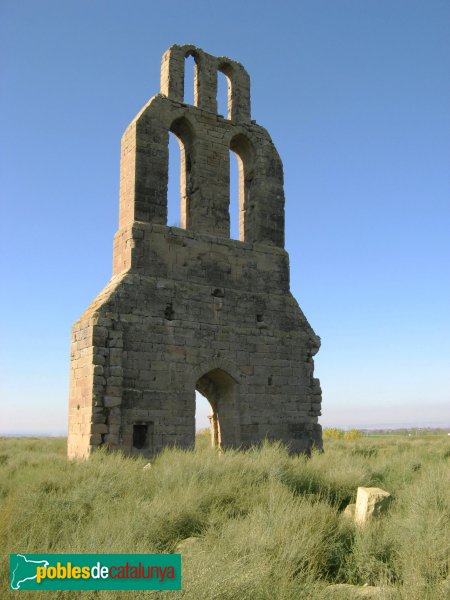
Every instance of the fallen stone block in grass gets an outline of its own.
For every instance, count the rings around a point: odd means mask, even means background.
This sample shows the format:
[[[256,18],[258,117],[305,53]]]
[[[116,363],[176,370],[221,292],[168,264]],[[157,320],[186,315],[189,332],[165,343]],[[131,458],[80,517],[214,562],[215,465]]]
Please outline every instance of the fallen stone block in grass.
[[[358,487],[354,517],[356,525],[363,526],[371,519],[383,513],[387,510],[391,500],[391,495],[386,491],[380,488],[370,487]]]

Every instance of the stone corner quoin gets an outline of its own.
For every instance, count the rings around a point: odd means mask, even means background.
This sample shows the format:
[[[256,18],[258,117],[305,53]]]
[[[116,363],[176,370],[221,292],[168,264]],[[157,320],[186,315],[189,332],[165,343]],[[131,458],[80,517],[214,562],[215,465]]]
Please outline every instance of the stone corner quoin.
[[[88,457],[95,448],[104,447],[150,458],[168,446],[192,448],[195,440],[195,389],[207,397],[211,405],[211,444],[224,448],[246,448],[265,439],[282,440],[292,453],[309,453],[312,447],[323,447],[320,424],[321,392],[319,381],[313,377],[313,357],[321,344],[289,290],[289,257],[284,248],[284,199],[282,162],[267,131],[250,119],[250,78],[241,64],[228,58],[212,56],[192,45],[174,45],[162,56],[160,93],[153,97],[125,130],[121,145],[119,228],[114,238],[112,278],[72,328],[68,452],[70,458]],[[169,131],[179,137],[181,153],[181,227],[167,226],[168,148]],[[237,155],[239,166],[239,240],[230,239],[229,193],[230,149]],[[183,103],[185,58],[191,54],[195,58],[194,105]],[[217,71],[228,76],[228,117],[217,115]]]

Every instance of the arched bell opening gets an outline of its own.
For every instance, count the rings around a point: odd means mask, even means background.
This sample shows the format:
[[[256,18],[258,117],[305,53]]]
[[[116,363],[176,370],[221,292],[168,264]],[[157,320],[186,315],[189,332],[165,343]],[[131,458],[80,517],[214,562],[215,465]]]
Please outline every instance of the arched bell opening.
[[[233,91],[233,68],[228,62],[221,62],[218,66],[218,93],[217,97],[218,103],[218,113],[224,116],[229,120],[233,118],[233,104],[234,100]]]
[[[192,51],[188,51],[185,57],[183,91],[183,102],[190,105],[197,105],[197,95],[198,97],[197,88],[198,83],[197,72],[197,56]]]
[[[190,203],[191,193],[194,186],[195,177],[194,168],[195,158],[194,160],[195,135],[192,127],[187,119],[183,117],[175,120],[172,124],[169,130],[176,138],[178,142],[180,151],[179,158],[179,172],[180,176],[179,181],[180,199],[179,220],[171,216],[171,220],[176,222],[174,223],[168,222],[169,225],[176,224],[187,230],[191,224],[190,211]],[[169,188],[174,187],[169,184]]]
[[[248,241],[249,237],[248,235],[255,205],[255,200],[252,194],[252,186],[254,178],[255,162],[255,152],[252,144],[244,134],[238,134],[231,139],[230,146],[230,154],[233,152],[237,160],[238,174],[238,208],[239,239],[242,241]]]

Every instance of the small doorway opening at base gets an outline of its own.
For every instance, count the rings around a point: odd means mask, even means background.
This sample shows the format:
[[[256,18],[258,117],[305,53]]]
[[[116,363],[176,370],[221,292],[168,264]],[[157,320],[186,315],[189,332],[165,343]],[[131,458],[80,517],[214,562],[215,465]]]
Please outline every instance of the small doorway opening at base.
[[[150,448],[153,446],[153,422],[135,422],[133,425],[133,448],[138,450],[142,450]]]

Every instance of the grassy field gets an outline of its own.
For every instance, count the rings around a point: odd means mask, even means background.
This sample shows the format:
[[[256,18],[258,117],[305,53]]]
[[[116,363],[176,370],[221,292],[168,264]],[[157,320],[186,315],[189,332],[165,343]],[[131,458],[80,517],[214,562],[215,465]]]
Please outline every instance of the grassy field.
[[[155,460],[150,470],[142,470],[146,461],[98,452],[89,462],[67,462],[65,455],[65,439],[27,438],[0,438],[0,545],[3,550],[0,567],[0,598],[15,597],[9,588],[8,553],[135,553],[174,552],[179,541],[192,536],[199,538],[183,556],[183,592],[20,592],[23,598],[186,598],[194,600],[327,599],[326,585],[339,582],[389,586],[391,599],[444,599],[442,583],[448,576],[449,520],[449,471],[450,445],[447,437],[365,438],[352,441],[328,440],[324,451],[309,458],[288,456],[284,448],[274,443],[246,452],[228,451],[220,455],[208,447],[208,439],[202,435],[194,452],[167,450]],[[358,530],[341,515],[344,506],[355,499],[357,486],[379,486],[394,495],[389,513],[363,530]]]

